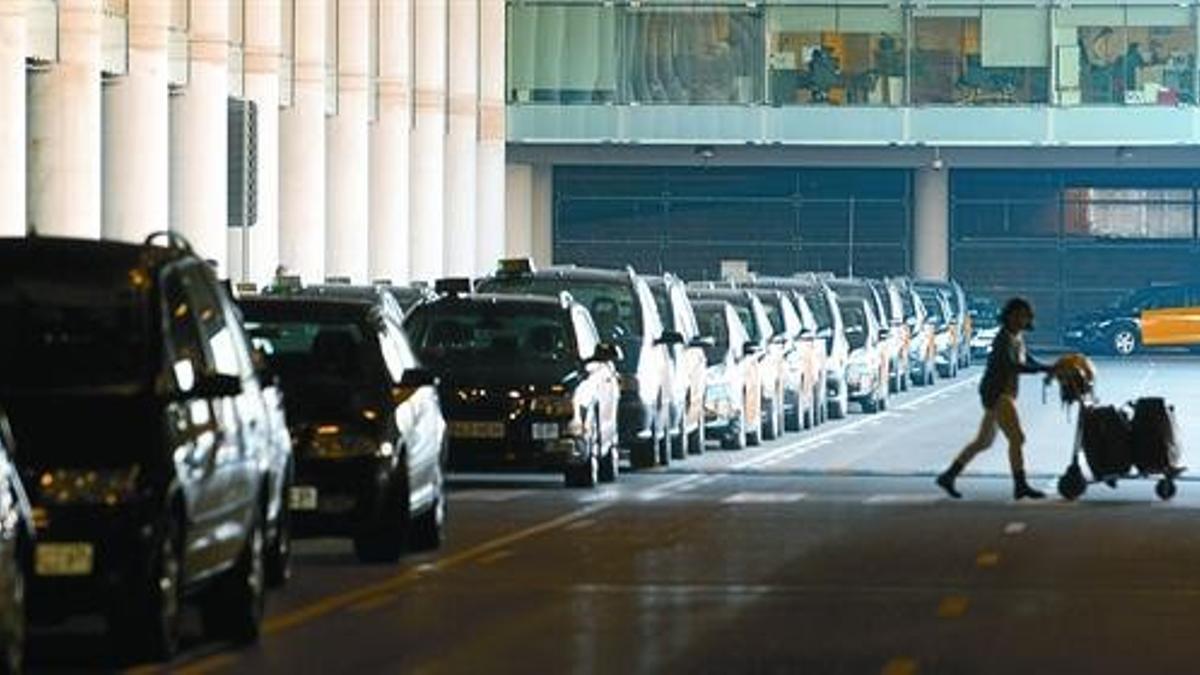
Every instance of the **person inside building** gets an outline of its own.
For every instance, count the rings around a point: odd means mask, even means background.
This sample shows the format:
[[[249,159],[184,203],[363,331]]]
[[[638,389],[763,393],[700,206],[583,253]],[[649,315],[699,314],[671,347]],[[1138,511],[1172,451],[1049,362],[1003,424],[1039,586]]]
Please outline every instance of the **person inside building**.
[[[937,477],[936,484],[956,500],[962,496],[955,486],[955,480],[974,457],[991,446],[998,430],[1004,433],[1008,444],[1010,466],[1014,483],[1014,499],[1044,499],[1044,493],[1033,488],[1027,481],[1024,468],[1023,449],[1025,437],[1021,427],[1016,404],[1019,376],[1025,373],[1050,373],[1052,368],[1027,355],[1023,334],[1032,329],[1034,314],[1031,304],[1023,298],[1013,298],[1006,303],[1000,315],[1001,329],[994,340],[979,390],[984,410],[983,417],[975,438],[964,447],[947,470]]]

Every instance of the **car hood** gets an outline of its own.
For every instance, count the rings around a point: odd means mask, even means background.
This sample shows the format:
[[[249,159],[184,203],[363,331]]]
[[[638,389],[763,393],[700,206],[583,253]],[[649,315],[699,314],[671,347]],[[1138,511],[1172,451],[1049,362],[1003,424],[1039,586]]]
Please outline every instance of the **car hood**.
[[[1095,310],[1076,315],[1067,322],[1067,326],[1083,326],[1132,316],[1131,312],[1122,309],[1108,308],[1110,309]]]
[[[162,401],[147,388],[65,388],[49,392],[6,394],[0,398],[8,414],[15,439],[15,459],[23,471],[81,468],[115,468],[155,462],[164,459]]]
[[[512,389],[533,387],[539,393],[556,385],[573,386],[580,377],[579,371],[570,365],[562,364],[513,363],[481,365],[474,364],[445,368],[432,368],[440,379],[442,390],[452,390],[467,387],[490,389]]]

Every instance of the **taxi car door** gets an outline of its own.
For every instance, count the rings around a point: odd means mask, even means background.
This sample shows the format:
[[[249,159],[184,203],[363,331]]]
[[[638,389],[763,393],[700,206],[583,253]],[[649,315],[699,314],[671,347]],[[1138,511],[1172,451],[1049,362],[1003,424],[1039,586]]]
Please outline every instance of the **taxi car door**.
[[[586,387],[592,392],[587,398],[595,401],[600,418],[594,421],[599,424],[601,437],[605,446],[610,443],[615,446],[617,442],[617,420],[619,396],[619,383],[614,364],[607,362],[589,361],[594,355],[600,339],[589,313],[581,306],[574,306],[571,311],[571,318],[581,361],[587,374],[587,381],[580,387]]]
[[[1142,332],[1142,343],[1148,346],[1158,346],[1200,344],[1200,298],[1192,297],[1191,289],[1180,287],[1161,288],[1153,294],[1147,304],[1142,307],[1140,313]]]
[[[695,341],[699,336],[699,329],[684,287],[675,284],[671,289],[671,304],[674,316],[675,329],[683,336],[684,340],[678,347],[681,353],[681,361],[680,376],[686,380],[685,390],[689,393],[689,408],[685,413],[688,427],[703,424],[703,402],[706,373],[706,358],[703,348]]]
[[[397,399],[394,418],[407,454],[400,459],[408,461],[409,493],[409,512],[421,511],[437,498],[438,471],[442,461],[442,440],[446,431],[435,389],[431,386],[422,386],[410,391],[403,392],[405,398]],[[399,387],[405,372],[419,367],[402,329],[392,317],[388,316],[381,322],[378,340],[393,388]]]

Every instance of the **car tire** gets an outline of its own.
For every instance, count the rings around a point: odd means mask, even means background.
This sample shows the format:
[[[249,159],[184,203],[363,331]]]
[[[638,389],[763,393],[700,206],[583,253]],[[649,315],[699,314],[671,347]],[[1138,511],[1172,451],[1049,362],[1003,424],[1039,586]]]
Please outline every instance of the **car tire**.
[[[1134,354],[1140,346],[1140,340],[1135,329],[1130,326],[1120,326],[1110,334],[1109,345],[1111,350],[1114,355],[1125,357]]]
[[[689,455],[702,455],[705,451],[706,437],[704,421],[702,419],[697,425],[696,429],[689,434],[687,443]]]
[[[290,519],[290,510],[287,491],[291,481],[285,481],[275,530],[275,534],[267,551],[266,566],[266,580],[269,588],[280,588],[290,579],[292,570],[291,563],[292,543]]]
[[[121,653],[155,661],[168,661],[178,653],[182,629],[182,595],[183,573],[181,550],[182,536],[176,518],[170,518],[157,529],[153,555],[146,578],[132,581],[134,585],[121,606],[115,608],[108,618],[107,627]]]
[[[225,638],[242,645],[257,641],[264,612],[266,591],[265,564],[266,545],[263,524],[265,518],[260,512],[251,522],[244,547],[234,567],[225,574],[208,593],[202,604],[202,616],[206,636]]]
[[[681,461],[686,459],[688,452],[687,445],[686,422],[686,412],[681,412],[676,426],[668,436],[668,440],[671,459]]]
[[[395,563],[400,559],[406,546],[406,530],[408,525],[407,496],[390,494],[386,497],[389,502],[379,522],[372,524],[364,531],[356,535],[353,540],[354,551],[359,562],[369,564]],[[393,486],[403,481],[407,485],[407,473],[393,479]]]
[[[730,423],[730,427],[726,434],[722,439],[721,444],[722,448],[728,450],[744,450],[747,446],[746,418],[743,410],[739,418]]]
[[[620,471],[619,462],[619,453],[614,444],[610,444],[599,467],[599,478],[602,483],[611,483],[616,481]]]
[[[862,412],[866,414],[876,414],[879,410],[879,399],[877,395],[870,398],[862,400],[861,404]]]
[[[780,403],[778,398],[774,398],[769,405],[764,405],[764,411],[763,420],[760,433],[762,441],[772,441],[779,437],[778,418],[778,408]]]
[[[413,519],[409,528],[408,546],[410,550],[418,552],[436,550],[443,544],[445,538],[444,531],[447,513],[447,502],[445,496],[444,475],[439,461],[435,469],[434,486],[434,502],[426,511]]]
[[[848,399],[844,384],[839,385],[839,389],[837,399],[829,402],[828,409],[828,418],[836,420],[845,418],[848,413]]]
[[[638,440],[633,443],[630,450],[630,455],[631,465],[634,470],[644,470],[653,468],[658,464],[657,449],[657,440],[653,433],[651,438],[646,440]]]
[[[745,437],[747,447],[756,447],[761,445],[763,440],[763,422],[760,414],[759,419],[755,420],[754,424],[745,426],[746,430]]]
[[[577,488],[594,488],[599,482],[600,462],[598,457],[593,452],[589,457],[588,461],[582,464],[568,466],[564,473],[566,487]]]

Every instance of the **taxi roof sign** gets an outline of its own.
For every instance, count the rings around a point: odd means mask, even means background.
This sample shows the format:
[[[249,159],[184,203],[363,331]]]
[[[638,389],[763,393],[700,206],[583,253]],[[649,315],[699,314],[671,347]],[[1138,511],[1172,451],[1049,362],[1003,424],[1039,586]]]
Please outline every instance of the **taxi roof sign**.
[[[326,284],[333,285],[351,285],[352,281],[349,276],[327,276],[325,280]]]
[[[522,258],[503,258],[498,261],[497,269],[497,273],[501,275],[514,275],[531,274],[536,270],[532,259],[527,257]]]
[[[470,294],[474,292],[474,285],[472,279],[465,277],[449,277],[436,280],[434,287],[435,292],[450,295],[455,295]]]

